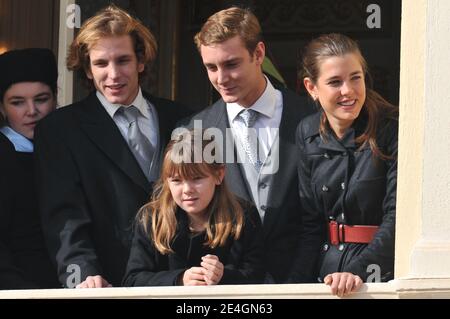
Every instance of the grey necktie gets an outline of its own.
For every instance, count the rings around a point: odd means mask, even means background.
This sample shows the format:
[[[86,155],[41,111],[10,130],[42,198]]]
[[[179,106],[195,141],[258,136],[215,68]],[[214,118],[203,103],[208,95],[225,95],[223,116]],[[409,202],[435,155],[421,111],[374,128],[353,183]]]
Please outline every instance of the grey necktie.
[[[154,151],[153,147],[148,139],[144,135],[140,129],[137,122],[139,111],[136,107],[132,106],[127,107],[122,107],[117,110],[115,114],[116,117],[121,118],[128,124],[127,138],[127,142],[131,151],[138,162],[142,170],[149,180],[150,174],[150,169]]]
[[[244,109],[239,113],[237,118],[244,126],[244,127],[241,133],[242,141],[242,145],[248,157],[249,161],[255,168],[259,173],[262,163],[259,157],[258,150],[259,145],[256,130],[252,129],[256,121],[258,116],[258,112],[254,110],[250,109]]]

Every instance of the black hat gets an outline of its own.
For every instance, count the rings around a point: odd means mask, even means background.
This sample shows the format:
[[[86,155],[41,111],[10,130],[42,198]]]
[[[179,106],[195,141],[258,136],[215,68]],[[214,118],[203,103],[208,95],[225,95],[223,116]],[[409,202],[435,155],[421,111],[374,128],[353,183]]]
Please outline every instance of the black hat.
[[[42,82],[50,86],[53,92],[56,90],[57,80],[58,74],[55,56],[51,50],[40,48],[27,48],[29,49],[12,50],[0,55],[0,101],[3,101],[4,94],[11,85],[21,82]]]

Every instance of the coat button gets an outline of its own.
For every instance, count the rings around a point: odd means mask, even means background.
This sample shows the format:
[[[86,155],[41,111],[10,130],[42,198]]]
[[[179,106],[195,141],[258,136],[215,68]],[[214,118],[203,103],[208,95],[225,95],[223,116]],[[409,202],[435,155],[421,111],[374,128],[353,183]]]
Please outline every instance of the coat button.
[[[267,209],[266,205],[262,205],[260,206],[261,210],[266,211]]]
[[[322,186],[322,191],[324,192],[328,192],[329,190],[329,188],[325,185]]]
[[[339,251],[343,251],[345,247],[344,244],[340,244],[338,248]]]
[[[262,189],[266,189],[268,185],[264,183],[263,183],[261,184],[260,185],[261,190]]]
[[[329,249],[329,245],[328,244],[324,244],[323,247],[323,251],[327,251]]]
[[[345,190],[345,183],[343,183],[345,182],[341,183],[341,189],[344,190]]]

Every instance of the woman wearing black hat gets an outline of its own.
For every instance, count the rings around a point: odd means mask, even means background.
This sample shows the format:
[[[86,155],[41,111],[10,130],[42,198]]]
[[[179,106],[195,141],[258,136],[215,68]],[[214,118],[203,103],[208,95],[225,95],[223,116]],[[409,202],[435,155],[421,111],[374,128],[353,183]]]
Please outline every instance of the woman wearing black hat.
[[[39,121],[56,108],[57,69],[55,57],[49,49],[25,49],[10,51],[0,55],[0,112],[0,183],[0,289],[58,288],[56,272],[48,256],[41,229],[34,178],[33,147],[34,128]]]

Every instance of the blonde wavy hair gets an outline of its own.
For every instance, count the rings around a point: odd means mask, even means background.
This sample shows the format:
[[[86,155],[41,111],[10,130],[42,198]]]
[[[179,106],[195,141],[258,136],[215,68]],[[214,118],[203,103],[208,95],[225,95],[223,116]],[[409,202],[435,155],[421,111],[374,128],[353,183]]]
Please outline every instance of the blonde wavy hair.
[[[172,253],[171,243],[175,236],[177,228],[176,212],[178,208],[171,194],[167,179],[178,175],[181,179],[192,179],[197,176],[212,176],[219,178],[220,171],[224,169],[224,164],[215,162],[208,163],[203,159],[200,163],[194,161],[194,154],[204,151],[206,146],[211,150],[211,143],[216,143],[211,139],[202,138],[202,131],[195,131],[191,130],[173,138],[166,148],[162,168],[161,176],[155,185],[151,201],[142,207],[137,216],[138,221],[143,227],[145,232],[149,235],[158,251],[163,254]],[[206,230],[207,240],[204,245],[214,248],[224,246],[230,236],[236,240],[240,237],[244,221],[244,214],[243,209],[235,196],[231,193],[223,180],[221,184],[216,186],[213,197],[207,208],[209,218]],[[194,143],[194,138],[200,138],[203,143]],[[181,148],[179,143],[186,143]]]
[[[138,19],[132,17],[130,14],[114,5],[111,5],[99,11],[96,15],[85,21],[76,37],[70,45],[66,62],[68,70],[76,71],[88,88],[93,89],[93,82],[86,76],[86,71],[90,70],[90,65],[89,50],[101,39],[107,37],[114,37],[128,35],[131,37],[136,55],[139,62],[145,65],[144,71],[139,74],[140,82],[146,73],[148,64],[155,60],[157,52],[157,44],[154,36],[147,27],[142,24]]]

